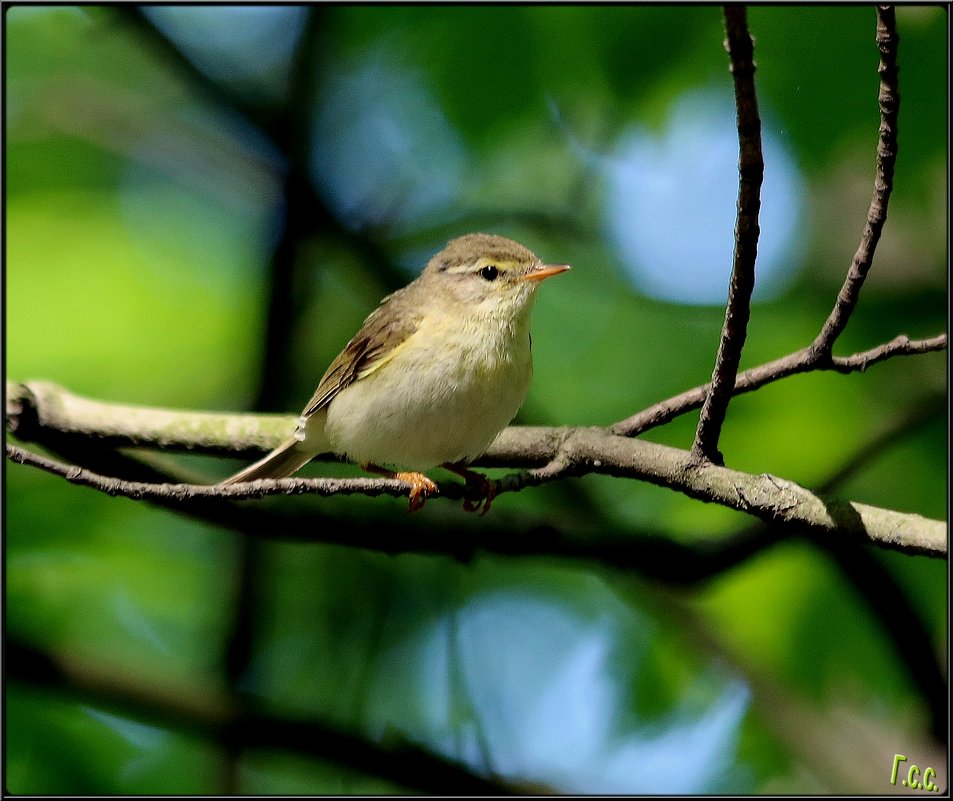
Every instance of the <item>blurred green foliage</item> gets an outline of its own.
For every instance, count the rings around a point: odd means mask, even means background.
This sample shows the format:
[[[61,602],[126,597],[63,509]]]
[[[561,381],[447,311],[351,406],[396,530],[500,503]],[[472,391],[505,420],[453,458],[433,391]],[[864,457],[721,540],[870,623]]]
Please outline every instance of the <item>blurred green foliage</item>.
[[[257,41],[251,10],[164,8],[145,16],[111,7],[6,8],[6,378],[45,379],[99,399],[186,408],[246,409],[260,393],[270,259],[286,218],[283,194],[289,170],[305,170],[325,210],[296,243],[285,385],[275,389],[292,412],[376,301],[451,236],[481,227],[514,236],[548,259],[573,263],[573,272],[544,289],[534,312],[535,380],[520,423],[605,425],[709,378],[724,309],[664,302],[639,292],[605,228],[609,161],[633,125],[658,131],[687,92],[714,87],[731,103],[721,19],[717,7],[325,6],[303,13],[279,7],[267,41]],[[153,684],[186,687],[197,697],[229,684],[225,663],[242,593],[250,607],[250,647],[234,688],[274,712],[323,720],[383,742],[403,738],[527,786],[579,792],[885,792],[892,756],[924,746],[931,712],[879,616],[826,551],[800,540],[775,548],[689,592],[616,571],[543,559],[392,557],[338,547],[268,542],[254,546],[250,589],[239,580],[250,547],[233,534],[127,500],[109,498],[20,466],[5,475],[6,635],[66,659],[98,660]],[[877,125],[877,58],[872,7],[783,7],[751,9],[764,126],[786,146],[806,188],[785,289],[754,306],[743,368],[807,345],[829,311],[859,238],[872,186]],[[6,790],[17,793],[373,793],[405,790],[376,777],[278,750],[228,753],[217,742],[123,717],[102,705],[58,698],[10,679],[6,687]],[[837,352],[868,349],[902,332],[926,337],[946,328],[947,19],[940,7],[901,7],[900,155],[888,222],[870,280]],[[819,486],[880,431],[946,391],[946,354],[891,360],[862,374],[797,376],[733,401],[720,445],[730,466]],[[594,476],[500,498],[492,515],[518,533],[530,520],[698,541],[743,528],[748,518],[639,483]],[[940,410],[872,458],[835,490],[843,497],[940,518],[947,512],[947,424]],[[932,639],[913,644],[947,665],[946,564],[921,558],[865,552],[900,588]],[[382,527],[404,507],[394,499],[342,498],[298,503],[322,527],[364,518]],[[841,771],[830,768],[836,717],[844,708],[876,733]],[[293,163],[262,119],[308,132]],[[696,420],[688,414],[648,438],[687,448]],[[206,72],[177,59],[174,22],[196,35],[190,53]],[[414,521],[423,526],[463,514],[436,502]],[[307,80],[295,82],[293,44],[312,49]],[[368,260],[354,238],[371,243],[398,271]],[[697,221],[686,214],[670,237],[694,237]],[[355,105],[329,117],[339,87]],[[265,65],[251,77],[242,72],[244,54]],[[359,198],[347,214],[334,197]]]

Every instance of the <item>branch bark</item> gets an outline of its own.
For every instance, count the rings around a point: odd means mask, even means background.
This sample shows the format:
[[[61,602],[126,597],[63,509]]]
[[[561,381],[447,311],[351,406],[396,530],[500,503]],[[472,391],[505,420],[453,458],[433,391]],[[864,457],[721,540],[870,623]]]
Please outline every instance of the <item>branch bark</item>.
[[[881,54],[878,70],[880,77],[879,95],[880,121],[874,190],[860,244],[853,258],[844,284],[838,295],[833,309],[813,342],[806,348],[739,374],[733,384],[734,393],[747,392],[783,377],[812,370],[832,370],[848,372],[866,367],[896,354],[924,352],[946,348],[946,334],[915,342],[903,335],[877,348],[848,357],[832,356],[833,345],[844,329],[859,299],[860,291],[869,271],[886,217],[893,179],[897,150],[897,125],[899,105],[897,54],[899,40],[893,7],[881,6],[877,8],[876,41]],[[701,406],[710,396],[723,392],[710,382],[654,405],[612,426],[613,433],[634,436]],[[745,106],[738,101],[739,126],[742,160],[746,152],[740,123]],[[736,232],[736,241],[740,236],[741,204],[744,172],[739,193],[739,228]],[[729,26],[729,11],[737,16],[736,7],[726,7],[726,30]],[[740,59],[747,54],[747,45],[739,54]],[[732,312],[730,301],[725,327]]]
[[[5,414],[7,430],[23,441],[41,440],[53,432],[89,438],[100,445],[115,447],[147,447],[244,458],[255,458],[277,446],[294,427],[296,419],[290,415],[268,414],[255,415],[171,410],[102,402],[80,396],[48,381],[33,381],[21,383],[5,382]],[[944,350],[948,345],[946,333],[915,341],[902,334],[874,349],[821,361],[815,351],[805,348],[738,374],[733,394],[750,392],[788,376],[814,371],[861,372],[892,357],[917,355]],[[632,438],[701,406],[710,384],[702,384],[651,406],[607,428],[609,433]],[[539,459],[521,460],[505,447],[506,431],[477,463],[484,466],[514,466],[539,465]]]
[[[694,457],[722,464],[724,460],[718,449],[718,442],[736,380],[750,316],[750,301],[755,282],[755,267],[759,234],[760,191],[763,180],[764,167],[761,138],[761,126],[754,83],[753,41],[748,30],[745,6],[731,5],[724,7],[726,34],[725,45],[730,57],[730,69],[734,81],[739,143],[739,182],[733,263],[726,314],[712,377],[700,415],[692,450]]]
[[[818,533],[857,533],[884,546],[937,555],[946,552],[945,536],[937,537],[940,522],[816,496],[792,483],[766,475],[756,476],[703,464],[686,452],[647,443],[628,443],[624,439],[700,405],[711,387],[706,385],[669,399],[607,429],[549,429],[511,428],[504,431],[479,464],[532,467],[529,471],[498,481],[500,491],[513,491],[569,476],[599,472],[642,479],[680,491],[692,497],[746,511],[766,521]],[[66,393],[51,384],[7,385],[7,426],[23,440],[42,439],[43,433],[58,432],[74,438],[88,436],[100,447],[143,446],[243,455],[273,447],[292,426],[292,417],[188,413],[101,404]],[[946,348],[946,334],[913,342],[903,335],[876,348],[846,357],[834,357],[829,349],[855,304],[883,223],[892,180],[896,135],[896,34],[890,9],[878,9],[878,44],[881,49],[881,143],[878,149],[878,175],[865,234],[835,308],[815,342],[809,347],[738,375],[727,394],[748,391],[788,375],[817,369],[851,373],[895,355],[921,353]],[[35,465],[106,492],[176,502],[203,497],[246,498],[278,493],[335,493],[404,494],[406,487],[385,479],[289,479],[223,488],[184,484],[159,484],[119,480],[47,460],[14,447],[7,447],[10,458]],[[441,488],[445,497],[460,497],[464,492],[455,484]]]
[[[601,428],[563,428],[509,427],[492,446],[487,462],[538,466],[497,480],[498,493],[510,492],[564,478],[597,473],[642,480],[747,513],[772,525],[817,536],[852,537],[908,553],[942,556],[946,553],[946,527],[944,522],[819,495],[789,481],[766,474],[755,475],[696,460],[690,452],[650,442],[621,437]],[[110,494],[139,499],[185,502],[200,498],[250,499],[279,494],[334,494],[403,495],[408,492],[405,483],[383,478],[332,479],[328,478],[292,478],[258,481],[224,487],[187,484],[156,484],[120,480],[51,460],[7,443],[7,457],[40,468],[78,484]],[[465,497],[466,490],[460,484],[440,484],[440,495],[452,498]],[[239,424],[223,426],[222,431],[234,430]],[[135,416],[140,419],[145,410],[134,409]],[[174,412],[164,411],[164,423]]]
[[[880,111],[880,124],[877,151],[877,163],[873,194],[860,242],[832,311],[811,347],[817,353],[829,356],[834,343],[845,328],[857,303],[865,280],[870,269],[886,218],[889,200],[893,185],[894,170],[897,154],[897,127],[900,102],[898,78],[897,54],[899,39],[896,29],[895,12],[893,6],[877,6],[876,40],[880,53],[878,72],[880,79],[878,99]]]
[[[793,375],[815,371],[834,371],[844,374],[864,371],[869,367],[896,356],[915,355],[944,350],[948,345],[946,333],[923,339],[911,340],[907,335],[899,335],[889,342],[868,350],[842,357],[834,356],[823,357],[820,352],[808,347],[742,372],[738,376],[733,389],[735,395],[754,391],[767,384]],[[697,386],[651,406],[611,426],[609,430],[618,435],[633,437],[666,423],[701,406],[710,388],[710,383]]]

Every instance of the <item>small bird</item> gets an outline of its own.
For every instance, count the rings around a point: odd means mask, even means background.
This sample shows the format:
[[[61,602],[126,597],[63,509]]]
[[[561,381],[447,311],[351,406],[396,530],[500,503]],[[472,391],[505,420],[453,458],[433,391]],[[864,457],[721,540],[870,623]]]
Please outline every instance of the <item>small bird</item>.
[[[420,471],[442,466],[464,477],[469,489],[478,489],[483,501],[463,503],[466,511],[488,510],[493,498],[493,482],[465,466],[483,454],[518,411],[528,391],[532,374],[530,315],[539,281],[570,269],[568,265],[547,265],[521,244],[500,236],[477,233],[457,237],[431,259],[419,277],[407,286],[385,297],[326,371],[291,436],[268,455],[221,483],[225,485],[291,475],[320,453],[335,452],[367,469],[410,484],[409,511],[419,510],[438,486]],[[403,468],[411,472],[393,472],[383,465]]]

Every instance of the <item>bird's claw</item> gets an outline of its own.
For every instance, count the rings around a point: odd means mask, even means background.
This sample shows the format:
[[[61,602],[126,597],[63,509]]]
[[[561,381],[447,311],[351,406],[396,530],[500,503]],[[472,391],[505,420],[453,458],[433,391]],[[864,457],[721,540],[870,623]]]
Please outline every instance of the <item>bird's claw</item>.
[[[461,476],[465,479],[467,496],[475,496],[479,499],[475,501],[470,497],[464,497],[463,509],[468,512],[478,512],[482,516],[488,512],[496,495],[496,483],[483,474],[468,469],[456,464],[445,464],[444,467]]]
[[[478,473],[473,473],[474,478],[467,477],[467,485],[468,489],[473,489],[481,496],[478,500],[474,501],[469,497],[464,499],[463,507],[466,512],[478,512],[480,516],[485,515],[489,510],[496,495],[495,484],[492,480]]]
[[[438,492],[438,488],[436,483],[425,475],[418,472],[398,472],[393,476],[403,482],[410,484],[409,501],[408,512],[416,512],[423,508],[429,496]]]

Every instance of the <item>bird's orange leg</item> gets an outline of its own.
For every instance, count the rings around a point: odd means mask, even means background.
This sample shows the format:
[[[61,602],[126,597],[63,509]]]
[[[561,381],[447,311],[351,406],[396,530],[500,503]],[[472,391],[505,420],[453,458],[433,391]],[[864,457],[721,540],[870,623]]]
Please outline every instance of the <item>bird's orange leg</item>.
[[[435,482],[422,473],[418,472],[396,472],[371,464],[364,464],[360,466],[366,471],[375,473],[399,480],[410,485],[409,502],[408,511],[414,512],[423,508],[429,495],[439,492]]]
[[[494,482],[483,474],[470,470],[459,464],[444,463],[443,467],[461,476],[465,479],[468,490],[475,490],[481,496],[482,500],[474,502],[468,498],[464,500],[463,509],[468,512],[479,511],[481,516],[488,512],[496,494],[496,486]]]

